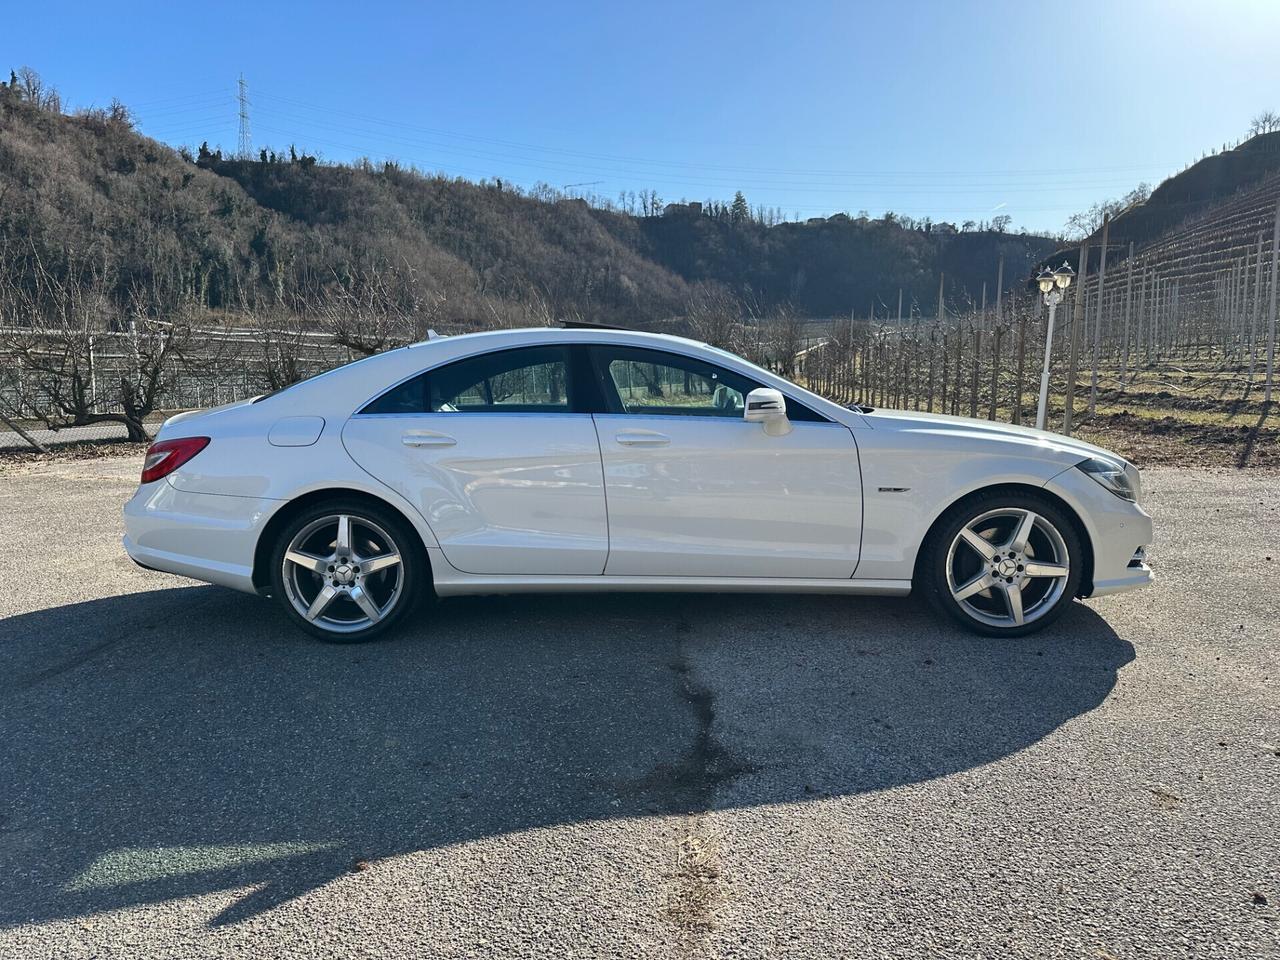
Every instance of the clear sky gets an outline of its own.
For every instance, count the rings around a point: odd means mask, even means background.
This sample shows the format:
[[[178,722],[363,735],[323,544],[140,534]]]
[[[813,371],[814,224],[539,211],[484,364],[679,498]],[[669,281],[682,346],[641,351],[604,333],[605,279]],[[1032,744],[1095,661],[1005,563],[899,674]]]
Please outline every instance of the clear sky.
[[[297,145],[330,160],[383,157],[473,179],[496,176],[526,185],[540,181],[614,197],[622,190],[656,189],[665,200],[729,199],[740,188],[753,206],[781,207],[787,216],[889,211],[956,221],[1006,214],[1028,229],[1060,229],[1070,214],[1146,180],[1155,183],[1213,147],[1238,139],[1261,109],[1280,110],[1280,0],[1071,0],[1067,2],[659,2],[282,3],[225,1],[217,3],[36,3],[8,13],[0,40],[0,67],[31,65],[74,106],[105,105],[116,96],[134,109],[143,132],[174,144],[237,145],[237,74],[248,80],[254,147]]]

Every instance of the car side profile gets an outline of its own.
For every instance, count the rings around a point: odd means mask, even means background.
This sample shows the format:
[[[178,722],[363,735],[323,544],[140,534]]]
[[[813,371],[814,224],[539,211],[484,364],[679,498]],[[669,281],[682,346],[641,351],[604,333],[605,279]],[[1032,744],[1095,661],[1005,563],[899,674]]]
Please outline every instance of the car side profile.
[[[679,337],[599,328],[539,328],[442,337],[359,360],[263,397],[168,419],[147,454],[140,486],[125,508],[125,550],[141,566],[274,597],[301,628],[330,641],[368,640],[406,620],[424,596],[553,591],[722,591],[923,595],[953,621],[990,636],[1017,636],[1046,626],[1074,600],[1140,587],[1153,579],[1144,554],[1153,537],[1135,466],[1100,448],[1048,432],[948,416],[842,407],[725,351]]]

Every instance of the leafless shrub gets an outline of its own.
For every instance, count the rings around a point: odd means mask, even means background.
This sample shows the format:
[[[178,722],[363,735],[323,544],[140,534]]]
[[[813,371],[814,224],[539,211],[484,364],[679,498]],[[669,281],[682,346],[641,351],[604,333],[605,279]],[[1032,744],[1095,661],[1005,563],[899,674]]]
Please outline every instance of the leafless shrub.
[[[9,380],[9,408],[35,416],[53,429],[109,422],[123,424],[130,440],[147,440],[144,422],[171,385],[191,335],[187,312],[159,289],[132,288],[123,311],[113,305],[108,279],[94,266],[76,262],[68,275],[54,276],[34,254],[27,274],[15,269],[15,258],[7,251],[0,258],[0,358],[16,372]]]

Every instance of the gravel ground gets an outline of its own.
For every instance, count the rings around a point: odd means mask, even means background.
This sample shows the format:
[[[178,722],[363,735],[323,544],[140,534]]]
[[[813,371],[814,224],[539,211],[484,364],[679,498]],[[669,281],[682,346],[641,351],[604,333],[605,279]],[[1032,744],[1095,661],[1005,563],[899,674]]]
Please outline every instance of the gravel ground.
[[[1258,958],[1280,953],[1280,474],[1153,469],[1144,476],[1159,535],[1154,589],[1077,606],[1048,634],[1004,644],[954,632],[905,599],[656,596],[453,600],[435,607],[418,628],[366,648],[311,643],[267,602],[135,568],[119,550],[119,506],[132,490],[136,461],[83,460],[8,467],[0,489],[19,566],[0,602],[0,957],[545,956]]]

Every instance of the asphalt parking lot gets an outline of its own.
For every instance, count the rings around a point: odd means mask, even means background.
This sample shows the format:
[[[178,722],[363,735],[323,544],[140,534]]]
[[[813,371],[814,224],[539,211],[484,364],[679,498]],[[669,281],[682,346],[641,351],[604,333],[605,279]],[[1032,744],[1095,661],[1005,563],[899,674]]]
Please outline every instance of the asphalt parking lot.
[[[0,957],[478,956],[1255,958],[1280,955],[1280,474],[1153,469],[1144,476],[1157,527],[1155,588],[1077,606],[1046,635],[996,643],[956,632],[907,599],[678,596],[476,598],[437,604],[414,629],[379,644],[348,648],[309,641],[266,601],[134,568],[119,548],[120,510],[139,468],[132,459],[11,466],[0,480],[10,553],[0,629]]]

